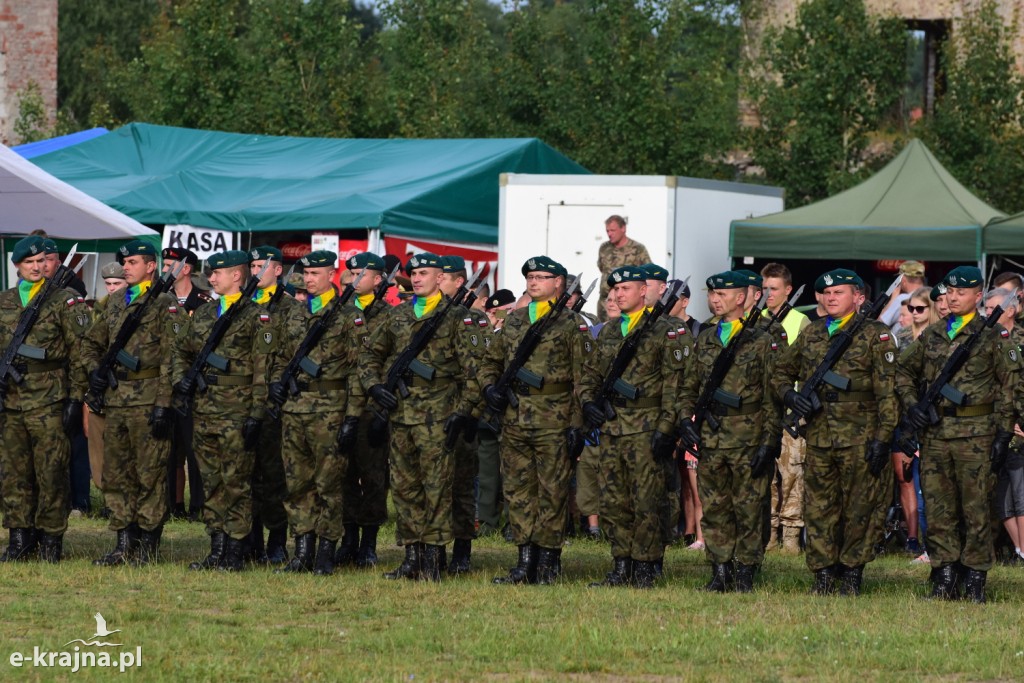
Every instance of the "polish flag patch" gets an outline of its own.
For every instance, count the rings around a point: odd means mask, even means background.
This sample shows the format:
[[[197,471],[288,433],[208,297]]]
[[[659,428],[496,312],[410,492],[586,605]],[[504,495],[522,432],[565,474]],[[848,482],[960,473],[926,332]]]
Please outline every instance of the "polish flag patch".
[[[887,333],[881,333],[879,336],[880,341],[889,341],[891,336]]]
[[[76,299],[74,297],[70,298],[66,301],[66,305],[70,307],[72,306],[76,303]]]
[[[667,337],[670,339],[676,339],[678,335],[676,331],[670,329],[667,333]]]
[[[266,323],[270,321],[270,317],[268,314],[262,313],[261,313],[259,317],[261,323]]]
[[[1000,336],[1003,338],[1009,338],[1009,333],[1007,330],[1003,329],[1000,332]]]
[[[481,327],[486,327],[490,326],[488,321],[484,319],[480,319],[477,324]]]
[[[678,335],[683,336],[687,334],[689,330],[685,327],[681,327],[677,329],[677,333]]]
[[[358,327],[364,325],[364,320],[360,317],[354,319],[354,325]]]
[[[168,307],[168,311],[171,313],[177,313],[178,311],[178,307],[173,305]]]
[[[579,331],[584,332],[588,332],[589,330],[588,326],[584,324],[580,324],[578,327]]]
[[[778,350],[778,346],[776,342],[772,342],[771,345],[771,349],[772,351],[776,351]]]
[[[472,322],[472,318],[466,317],[468,318],[464,318],[463,322],[467,325],[471,325],[473,321]]]

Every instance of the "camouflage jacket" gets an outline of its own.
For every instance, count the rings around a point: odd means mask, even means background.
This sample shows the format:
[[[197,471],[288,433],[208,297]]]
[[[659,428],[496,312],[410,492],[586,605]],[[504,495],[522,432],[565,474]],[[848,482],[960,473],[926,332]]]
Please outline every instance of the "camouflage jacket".
[[[34,359],[17,356],[15,362],[24,378],[20,385],[9,378],[4,404],[7,409],[23,411],[44,407],[71,397],[81,399],[87,388],[87,375],[82,367],[80,357],[81,337],[89,327],[91,320],[90,310],[77,293],[69,289],[51,291],[41,308],[40,314],[25,340],[24,344],[45,351],[45,359]],[[6,350],[24,310],[17,287],[0,292],[0,349]]]
[[[938,423],[925,429],[926,437],[944,439],[993,435],[998,427],[1011,432],[1016,419],[1015,392],[1020,376],[1020,351],[1010,340],[1010,334],[999,325],[985,330],[982,315],[976,315],[951,341],[946,332],[946,319],[942,319],[930,326],[902,352],[897,363],[896,392],[904,410],[918,401],[920,391],[936,378],[943,368],[950,353],[971,335],[984,335],[950,383],[967,396],[963,406],[993,405],[994,411],[988,415],[956,417],[943,415]],[[947,398],[941,398],[936,407],[940,414],[955,406]]]
[[[641,265],[652,262],[645,245],[628,238],[624,247],[616,247],[609,241],[605,241],[599,248],[597,266],[601,274],[600,281],[600,297],[602,301],[606,298],[609,288],[607,281],[608,275],[616,268],[628,265]]]
[[[851,380],[849,397],[843,397],[844,392],[826,384],[817,392],[824,408],[812,418],[806,432],[807,443],[818,448],[847,447],[865,443],[872,439],[888,443],[896,425],[899,408],[894,392],[895,361],[897,349],[889,329],[878,321],[867,321],[855,335],[851,345],[831,370],[837,374]],[[773,390],[780,401],[796,382],[803,382],[812,374],[826,354],[830,342],[825,319],[813,322],[801,332],[795,342],[787,348],[780,347],[780,354],[772,381]]]
[[[611,405],[618,415],[601,426],[601,432],[612,435],[626,435],[656,430],[669,434],[674,433],[680,414],[678,408],[678,395],[693,354],[693,340],[688,331],[680,333],[677,326],[662,318],[657,321],[641,341],[635,357],[622,375],[622,379],[639,389],[639,407],[631,407],[626,399],[616,396]],[[580,394],[581,403],[596,400],[610,366],[624,341],[621,331],[620,318],[616,317],[603,326],[596,339],[594,352],[587,357],[584,366]],[[629,335],[637,334],[645,325],[648,313],[644,314]],[[644,401],[650,401],[656,405],[644,406]]]
[[[209,365],[202,371],[208,386],[206,392],[196,391],[192,408],[196,414],[219,418],[241,420],[248,416],[261,419],[265,408],[268,365],[268,359],[272,347],[273,331],[269,314],[264,313],[261,306],[250,301],[240,301],[233,305],[241,307],[214,352],[227,361],[227,371],[221,371]],[[200,305],[194,312],[174,344],[171,368],[172,385],[181,381],[206,343],[218,318],[218,302],[209,302]]]
[[[187,327],[188,315],[171,294],[163,293],[147,308],[139,326],[123,350],[140,361],[138,373],[146,375],[158,370],[158,375],[138,379],[118,378],[118,388],[108,388],[105,394],[105,404],[109,407],[151,406],[170,407],[172,388],[170,377],[170,364],[174,339]],[[121,289],[107,298],[107,303],[83,339],[82,362],[86,371],[94,370],[121,328],[130,308],[140,306],[151,295],[149,291],[128,305],[125,300],[126,289]],[[116,372],[124,375],[126,369],[118,365]]]
[[[445,317],[436,333],[416,359],[435,371],[434,379],[429,381],[410,373],[404,378],[409,390],[409,397],[398,396],[400,405],[391,414],[391,419],[398,424],[411,425],[443,421],[451,414],[456,412],[467,416],[479,414],[480,388],[477,378],[476,356],[471,351],[473,334],[479,335],[478,327],[455,306],[446,309],[447,301],[443,299],[434,310],[420,319],[416,318],[412,301],[388,309],[372,331],[367,345],[361,350],[357,371],[363,390],[385,381],[392,363],[408,346],[417,330],[429,320],[443,313]],[[477,336],[477,345],[483,342]]]
[[[331,325],[308,355],[309,359],[320,367],[320,375],[315,378],[300,370],[297,377],[300,395],[290,397],[281,410],[293,414],[342,412],[347,416],[360,416],[364,402],[355,372],[360,343],[360,336],[364,321],[355,314],[355,309],[346,303],[334,317]],[[313,320],[326,314],[334,303],[314,314],[309,313],[307,305],[299,302],[299,306],[288,306],[288,310],[282,310],[270,334],[277,337],[270,340],[273,350],[271,357],[269,381],[278,381],[304,339]]]
[[[771,382],[779,347],[769,334],[758,328],[742,343],[721,385],[720,389],[740,397],[740,411],[756,405],[760,408],[748,414],[717,416],[721,423],[720,430],[714,431],[705,423],[701,433],[704,448],[751,448],[763,445],[775,445],[781,440],[781,408],[772,391]],[[717,325],[713,325],[701,331],[696,343],[695,358],[683,383],[680,404],[680,416],[690,416],[709,376],[715,361],[724,348],[717,334]]]
[[[581,425],[578,396],[584,360],[594,346],[586,323],[570,311],[563,311],[545,332],[522,369],[543,378],[543,387],[539,390],[531,388],[516,379],[510,388],[518,395],[519,408],[509,406],[501,417],[503,422],[526,428],[549,429]],[[513,360],[517,350],[531,325],[527,307],[510,311],[500,332],[494,333],[489,344],[489,351],[482,359],[479,382],[482,387],[496,383],[505,369]]]

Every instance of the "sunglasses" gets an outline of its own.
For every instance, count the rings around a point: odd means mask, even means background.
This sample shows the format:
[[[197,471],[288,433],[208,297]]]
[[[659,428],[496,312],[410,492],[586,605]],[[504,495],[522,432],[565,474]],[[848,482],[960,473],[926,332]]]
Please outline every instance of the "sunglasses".
[[[928,306],[924,305],[916,306],[908,304],[907,307],[909,311],[913,314],[918,314],[926,312],[928,310]]]

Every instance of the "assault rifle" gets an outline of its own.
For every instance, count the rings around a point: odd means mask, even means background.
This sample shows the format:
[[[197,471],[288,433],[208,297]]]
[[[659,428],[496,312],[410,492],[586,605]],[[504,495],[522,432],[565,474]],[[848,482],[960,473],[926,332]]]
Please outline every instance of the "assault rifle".
[[[767,331],[776,323],[781,325],[789,313],[793,308],[805,289],[805,285],[801,285],[791,297],[790,299],[783,304],[777,312],[773,313],[769,310],[768,322],[763,329]]]
[[[850,391],[851,379],[836,374],[833,369],[851,345],[855,336],[867,321],[877,319],[885,307],[891,295],[899,286],[904,276],[900,275],[885,292],[878,297],[864,313],[855,312],[853,320],[833,335],[824,357],[811,375],[800,387],[797,393],[811,403],[811,411],[805,415],[795,409],[783,418],[783,426],[795,439],[823,407],[817,392],[825,383],[841,391]]]
[[[574,312],[579,313],[582,309],[600,279],[599,277],[594,279],[585,292],[581,294],[573,305],[571,309]]]
[[[295,268],[295,264],[292,264],[287,273],[278,281],[276,290],[275,291],[267,305],[267,312],[275,312],[281,299],[285,293],[285,285],[293,272]]]
[[[383,301],[388,289],[393,283],[398,272],[401,267],[401,263],[397,263],[389,274],[384,277],[381,282],[374,290],[374,298],[363,310],[363,314],[364,318],[368,318],[370,312],[378,303]]]

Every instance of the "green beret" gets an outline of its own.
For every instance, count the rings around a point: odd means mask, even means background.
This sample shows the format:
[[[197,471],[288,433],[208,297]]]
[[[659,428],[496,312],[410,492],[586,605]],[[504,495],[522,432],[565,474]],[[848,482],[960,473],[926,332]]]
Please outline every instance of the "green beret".
[[[947,287],[966,288],[983,287],[983,278],[980,269],[974,266],[958,266],[949,272],[941,282]]]
[[[281,250],[275,247],[267,245],[262,245],[254,248],[250,251],[250,257],[252,261],[263,260],[273,260],[283,264],[283,255]]]
[[[648,278],[647,270],[642,266],[625,266],[614,269],[607,278],[607,283],[609,287],[613,287],[618,284],[624,282],[641,282],[645,283]]]
[[[44,238],[43,240],[44,250],[46,254],[58,254],[59,252],[56,242],[52,239]]]
[[[207,259],[207,263],[211,270],[248,265],[250,262],[250,256],[248,252],[240,250],[227,250],[212,255]]]
[[[930,300],[934,302],[938,300],[939,297],[946,295],[946,284],[940,283],[933,287],[929,295]]]
[[[641,266],[647,273],[647,279],[667,282],[669,275],[668,270],[653,263],[648,263]]]
[[[709,276],[706,281],[707,290],[740,289],[746,288],[749,284],[749,278],[734,271],[729,270]]]
[[[860,276],[851,270],[839,268],[827,272],[821,275],[815,282],[815,291],[818,293],[823,293],[825,288],[833,286],[850,284],[862,289],[864,288],[864,283]]]
[[[521,271],[524,276],[531,272],[546,272],[556,276],[567,277],[567,271],[562,264],[546,256],[537,256],[529,259],[522,266]]]
[[[443,272],[448,273],[452,273],[466,270],[465,261],[463,257],[455,255],[444,255],[440,257]]]
[[[387,270],[384,259],[376,254],[369,252],[363,252],[354,255],[347,259],[346,266],[349,269],[361,269],[374,270],[384,272]]]
[[[763,279],[761,275],[753,271],[745,269],[733,270],[737,274],[747,279],[747,286],[753,286],[759,288],[759,289],[763,287]]]
[[[120,247],[116,255],[118,262],[123,264],[125,258],[135,255],[139,255],[156,257],[156,251],[150,244],[141,240],[133,240]]]
[[[411,275],[413,269],[422,268],[442,268],[441,257],[435,254],[428,252],[423,252],[414,255],[409,259],[405,267],[406,274]]]
[[[305,267],[334,267],[337,260],[337,253],[327,250],[318,250],[311,252],[298,260]]]
[[[15,244],[12,254],[12,262],[16,264],[29,257],[45,253],[44,239],[38,235],[34,235],[23,238]]]

